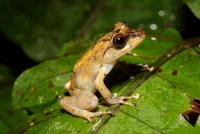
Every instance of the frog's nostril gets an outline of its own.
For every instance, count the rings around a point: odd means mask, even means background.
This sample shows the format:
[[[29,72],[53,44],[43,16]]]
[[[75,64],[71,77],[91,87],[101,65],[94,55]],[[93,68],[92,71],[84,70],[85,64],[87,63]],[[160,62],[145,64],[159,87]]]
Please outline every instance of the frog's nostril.
[[[141,38],[145,36],[146,34],[144,30],[140,29],[134,29],[130,31],[130,35],[133,37],[137,37]]]
[[[132,36],[137,35],[137,32],[134,31],[132,32],[131,33]]]

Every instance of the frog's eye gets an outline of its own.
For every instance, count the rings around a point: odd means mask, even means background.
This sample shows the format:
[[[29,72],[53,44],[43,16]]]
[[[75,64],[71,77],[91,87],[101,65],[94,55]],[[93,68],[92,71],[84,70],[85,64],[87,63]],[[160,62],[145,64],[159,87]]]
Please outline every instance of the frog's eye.
[[[112,39],[112,44],[115,48],[119,49],[123,48],[126,44],[126,37],[125,36],[121,34],[116,34],[118,35],[114,35],[114,37]]]

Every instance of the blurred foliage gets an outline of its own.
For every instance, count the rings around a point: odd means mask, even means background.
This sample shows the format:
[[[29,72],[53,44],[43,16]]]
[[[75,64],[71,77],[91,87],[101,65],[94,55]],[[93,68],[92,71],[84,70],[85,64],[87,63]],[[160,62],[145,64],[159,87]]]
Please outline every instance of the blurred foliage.
[[[200,19],[200,10],[199,9],[200,5],[200,1],[198,0],[183,0],[190,8],[192,12],[193,12],[196,17]]]
[[[4,35],[18,46],[31,60],[40,64],[24,71],[17,79],[14,83],[15,77],[12,68],[4,64],[0,64],[0,103],[2,108],[0,110],[0,132],[21,133],[97,133],[139,133],[199,133],[199,119],[193,128],[180,114],[186,111],[192,98],[200,98],[200,76],[199,47],[191,47],[179,54],[178,52],[172,57],[165,58],[166,63],[159,67],[158,72],[147,77],[141,72],[141,77],[137,77],[133,80],[117,84],[110,90],[113,92],[132,94],[138,93],[143,97],[133,101],[137,103],[137,107],[129,107],[125,106],[117,107],[105,107],[99,104],[99,110],[105,110],[114,108],[116,111],[115,116],[110,118],[106,116],[94,119],[97,123],[91,124],[80,118],[74,117],[62,111],[58,102],[60,97],[64,96],[63,86],[66,81],[70,79],[72,67],[77,60],[103,33],[107,33],[113,29],[113,25],[118,21],[124,21],[132,28],[143,28],[147,33],[147,39],[135,49],[132,51],[145,56],[141,57],[124,56],[120,60],[125,61],[130,64],[134,64],[145,63],[155,65],[160,65],[158,61],[162,61],[162,56],[166,53],[170,54],[170,49],[177,50],[176,47],[184,42],[180,36],[186,34],[190,37],[194,35],[199,37],[198,28],[193,23],[187,24],[188,19],[185,13],[185,2],[198,19],[199,17],[199,0],[185,0],[181,1],[167,0],[162,1],[158,0],[126,0],[122,1],[110,0],[109,1],[103,0],[94,1],[90,0],[84,1],[78,0],[74,1],[54,0],[48,1],[46,0],[42,1],[36,0],[32,1],[18,0],[2,0],[0,6],[0,30]],[[13,60],[12,63],[18,64],[20,59],[12,55],[14,50],[3,53],[9,53]],[[138,80],[141,86],[134,87]],[[7,46],[8,44],[2,41],[1,45]],[[142,82],[142,78],[148,79]],[[13,108],[11,105],[11,95]],[[193,17],[191,13],[189,17]],[[200,25],[198,20],[197,25]],[[14,89],[11,91],[14,85]]]
[[[155,2],[151,2],[150,0],[144,0],[141,3],[139,0],[129,1],[130,0],[118,1],[116,2],[113,0],[108,1],[104,0],[95,1],[89,0],[85,2],[80,0],[74,1],[61,1],[63,0],[42,1],[36,0],[27,2],[23,0],[18,1],[16,0],[2,0],[0,7],[2,11],[1,10],[0,17],[0,29],[11,39],[19,45],[25,52],[28,56],[37,61],[41,61],[54,56],[58,51],[61,46],[66,42],[83,36],[89,38],[94,35],[98,33],[104,33],[110,30],[114,23],[118,21],[124,21],[132,27],[140,27],[149,30],[149,25],[156,24],[159,29],[167,27],[178,27],[179,23],[179,8],[181,8],[181,3],[172,0],[164,1],[157,1],[158,6],[154,6]]]

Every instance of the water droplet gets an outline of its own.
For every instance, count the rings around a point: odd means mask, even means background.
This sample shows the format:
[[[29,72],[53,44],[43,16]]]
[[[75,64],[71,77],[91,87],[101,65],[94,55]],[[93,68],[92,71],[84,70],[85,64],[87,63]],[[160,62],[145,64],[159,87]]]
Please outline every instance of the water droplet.
[[[150,27],[151,30],[156,30],[157,29],[157,25],[155,24],[151,24]]]
[[[165,11],[164,10],[160,10],[158,13],[159,16],[163,17],[165,15]]]
[[[151,37],[151,41],[152,40],[154,41],[158,39],[155,37]]]

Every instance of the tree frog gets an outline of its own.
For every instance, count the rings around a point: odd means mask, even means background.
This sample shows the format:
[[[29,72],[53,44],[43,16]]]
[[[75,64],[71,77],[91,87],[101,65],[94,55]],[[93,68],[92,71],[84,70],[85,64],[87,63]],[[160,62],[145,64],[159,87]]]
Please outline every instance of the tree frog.
[[[66,96],[60,100],[60,104],[62,108],[71,114],[75,116],[81,117],[88,120],[89,122],[93,121],[90,118],[112,113],[108,111],[93,112],[98,104],[98,97],[94,94],[97,90],[100,93],[108,104],[119,104],[133,106],[133,104],[125,101],[125,100],[134,98],[131,96],[125,96],[117,97],[115,94],[114,96],[104,84],[104,79],[106,76],[112,69],[120,57],[124,55],[129,52],[142,42],[145,38],[146,34],[142,29],[130,29],[125,23],[121,22],[117,22],[114,26],[114,30],[106,34],[97,41],[78,61],[73,68],[73,72],[71,80],[65,84],[64,88],[68,91],[71,96]]]

